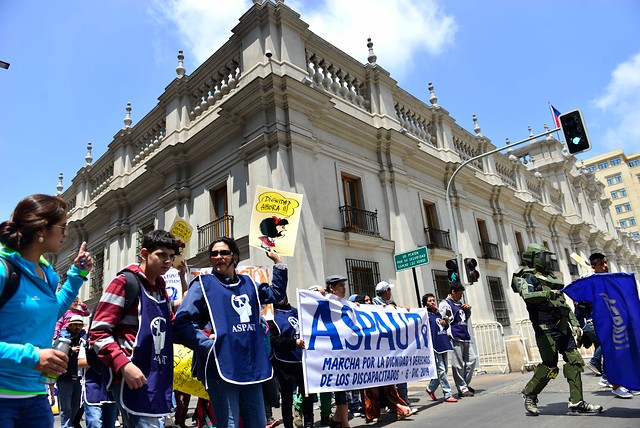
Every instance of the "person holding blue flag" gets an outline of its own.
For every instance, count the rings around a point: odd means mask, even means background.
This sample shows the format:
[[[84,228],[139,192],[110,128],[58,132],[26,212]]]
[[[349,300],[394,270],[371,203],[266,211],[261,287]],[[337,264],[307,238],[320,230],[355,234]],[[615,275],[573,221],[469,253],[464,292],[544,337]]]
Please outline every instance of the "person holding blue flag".
[[[564,284],[551,273],[551,258],[553,254],[543,245],[533,243],[528,245],[523,257],[527,267],[513,274],[512,289],[520,294],[524,300],[535,332],[536,340],[542,361],[536,368],[532,378],[522,391],[526,412],[532,416],[538,416],[538,396],[551,379],[555,379],[559,373],[558,362],[558,353],[562,354],[564,360],[563,373],[569,385],[570,394],[568,408],[570,413],[599,413],[603,411],[603,406],[586,403],[583,399],[583,394],[581,374],[585,363],[577,349],[572,331],[580,332],[577,320],[567,303],[561,290]]]
[[[576,301],[585,301],[592,304],[592,316],[596,333],[600,341],[603,353],[603,374],[605,373],[615,395],[621,398],[632,398],[634,390],[640,390],[640,371],[636,362],[640,359],[640,321],[636,318],[640,311],[640,302],[633,273],[608,273],[608,265],[605,257],[601,253],[596,253],[589,258],[596,274],[581,278],[566,286],[563,291]]]

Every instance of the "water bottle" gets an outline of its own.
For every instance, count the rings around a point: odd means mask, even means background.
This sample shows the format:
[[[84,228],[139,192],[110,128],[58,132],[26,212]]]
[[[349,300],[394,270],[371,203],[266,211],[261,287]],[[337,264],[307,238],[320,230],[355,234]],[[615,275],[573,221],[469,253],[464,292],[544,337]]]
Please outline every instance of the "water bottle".
[[[71,340],[67,338],[62,338],[57,338],[52,347],[53,349],[58,350],[64,353],[68,356],[71,349]],[[39,378],[39,383],[49,384],[53,384],[57,381],[58,377],[57,375],[49,374],[51,373],[41,372],[41,376]]]

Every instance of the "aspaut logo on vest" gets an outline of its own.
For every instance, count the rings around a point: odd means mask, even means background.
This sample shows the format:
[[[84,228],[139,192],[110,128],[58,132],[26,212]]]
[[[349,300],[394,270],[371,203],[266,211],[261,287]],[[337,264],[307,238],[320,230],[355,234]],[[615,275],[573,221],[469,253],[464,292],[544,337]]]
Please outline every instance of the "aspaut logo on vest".
[[[243,294],[238,296],[231,296],[231,304],[233,308],[240,318],[240,323],[234,324],[232,326],[232,332],[237,333],[237,332],[254,331],[256,330],[256,326],[250,322],[250,317],[252,314],[252,310],[249,298],[247,294]]]

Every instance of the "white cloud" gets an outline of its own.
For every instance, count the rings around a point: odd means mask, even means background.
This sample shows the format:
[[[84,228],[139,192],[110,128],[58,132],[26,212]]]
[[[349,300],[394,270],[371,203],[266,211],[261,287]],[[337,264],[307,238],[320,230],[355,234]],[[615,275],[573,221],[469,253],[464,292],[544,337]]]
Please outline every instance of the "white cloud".
[[[618,65],[612,73],[610,82],[602,95],[593,102],[596,107],[607,113],[611,118],[611,124],[605,132],[603,143],[611,147],[621,147],[629,154],[637,152],[640,139],[640,51],[627,61]]]
[[[198,65],[203,62],[225,43],[231,36],[231,29],[237,25],[241,16],[248,10],[252,3],[246,0],[242,1],[198,0],[153,0],[154,8],[150,13],[160,20],[174,24],[178,32],[177,36],[185,42],[185,56],[194,58]]]
[[[347,0],[289,0],[284,3],[300,14],[302,19],[309,24],[310,30],[363,63],[367,61],[367,38],[372,38],[379,65],[391,72],[393,77],[399,79],[406,75],[418,61],[414,58],[425,53],[437,55],[452,43],[458,27],[453,17],[444,13],[437,0]],[[156,0],[155,5],[163,20],[174,23],[185,42],[185,54],[193,55],[199,63],[206,59],[230,37],[230,30],[237,24],[240,17],[252,5],[251,1],[171,0]]]
[[[445,14],[436,0],[415,1],[411,0],[325,0],[314,4],[313,9],[307,10],[303,4],[299,10],[302,19],[310,24],[310,30],[341,49],[361,62],[367,62],[368,51],[366,46],[368,38],[372,38],[374,51],[378,58],[377,63],[391,72],[394,77],[400,78],[406,75],[418,61],[414,57],[427,53],[434,55],[441,53],[452,42],[458,27],[453,17]],[[296,9],[299,3],[295,1],[285,3]]]

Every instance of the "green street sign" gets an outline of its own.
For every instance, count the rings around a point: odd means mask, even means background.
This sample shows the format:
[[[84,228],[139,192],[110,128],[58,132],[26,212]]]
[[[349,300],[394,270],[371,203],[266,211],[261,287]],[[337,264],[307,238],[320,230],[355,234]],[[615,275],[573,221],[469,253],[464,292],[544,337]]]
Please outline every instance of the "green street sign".
[[[407,269],[412,268],[429,263],[427,247],[419,247],[417,249],[402,253],[396,254],[394,256],[395,267],[396,271],[399,271]]]

